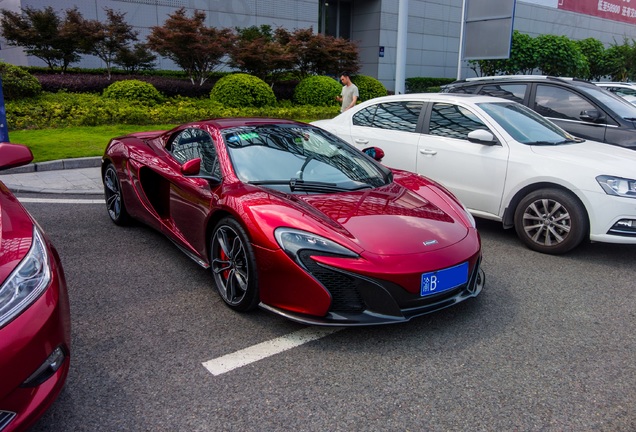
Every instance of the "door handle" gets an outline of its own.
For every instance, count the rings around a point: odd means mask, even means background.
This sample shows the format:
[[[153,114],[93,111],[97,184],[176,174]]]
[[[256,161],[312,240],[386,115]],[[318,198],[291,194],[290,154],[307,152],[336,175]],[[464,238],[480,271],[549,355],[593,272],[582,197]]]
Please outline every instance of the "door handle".
[[[369,143],[369,140],[367,139],[357,138],[354,140],[356,144],[360,144],[365,145]]]
[[[437,151],[435,150],[425,149],[421,149],[418,151],[422,154],[432,156],[437,154]]]

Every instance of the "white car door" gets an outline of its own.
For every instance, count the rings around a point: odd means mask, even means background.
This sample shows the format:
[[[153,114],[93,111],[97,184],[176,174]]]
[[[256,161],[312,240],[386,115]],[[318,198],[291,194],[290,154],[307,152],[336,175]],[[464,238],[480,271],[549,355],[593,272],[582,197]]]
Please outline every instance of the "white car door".
[[[501,204],[506,179],[509,151],[506,143],[498,142],[491,145],[467,141],[467,136],[471,131],[480,129],[487,130],[497,136],[476,113],[467,107],[449,103],[432,103],[430,115],[425,122],[423,132],[419,138],[416,166],[416,172],[439,182],[452,191],[469,210],[476,215],[497,220],[504,214]]]
[[[361,150],[368,147],[378,147],[382,149],[385,155],[382,161],[385,166],[416,172],[416,156],[419,139],[419,134],[415,132],[419,121],[421,111],[424,104],[422,101],[398,101],[396,102],[386,102],[373,105],[359,111],[352,116],[351,137],[351,143]]]

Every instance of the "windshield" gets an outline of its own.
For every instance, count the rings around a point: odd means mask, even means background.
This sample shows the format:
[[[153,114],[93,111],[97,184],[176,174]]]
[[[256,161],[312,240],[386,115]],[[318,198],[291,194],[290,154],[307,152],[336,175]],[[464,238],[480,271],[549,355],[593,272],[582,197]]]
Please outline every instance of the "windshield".
[[[286,191],[313,192],[336,192],[378,187],[388,183],[388,174],[361,152],[326,131],[309,125],[271,124],[258,126],[245,126],[221,130],[237,177],[243,182],[263,185]]]
[[[517,141],[523,144],[536,145],[554,145],[578,142],[582,142],[559,127],[530,109],[516,102],[509,101],[507,102],[496,102],[480,103],[477,105],[488,114],[510,135]]]
[[[607,90],[597,86],[581,86],[580,90],[597,99],[597,100],[605,105],[612,111],[624,119],[632,120],[636,120],[636,106],[627,101],[623,98],[610,92]]]

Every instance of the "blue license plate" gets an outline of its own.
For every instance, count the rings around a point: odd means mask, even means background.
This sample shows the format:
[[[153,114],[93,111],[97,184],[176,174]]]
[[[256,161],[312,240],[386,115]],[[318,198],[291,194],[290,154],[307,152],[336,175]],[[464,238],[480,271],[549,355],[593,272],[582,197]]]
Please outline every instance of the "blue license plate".
[[[426,296],[450,290],[464,284],[468,281],[468,262],[466,262],[456,266],[440,270],[423,274],[421,278],[421,296]]]

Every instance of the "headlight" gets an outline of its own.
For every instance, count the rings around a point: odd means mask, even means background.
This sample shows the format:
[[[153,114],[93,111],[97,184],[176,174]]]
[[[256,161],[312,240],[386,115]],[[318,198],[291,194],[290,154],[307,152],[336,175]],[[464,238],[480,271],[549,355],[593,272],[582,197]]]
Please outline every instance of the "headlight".
[[[603,175],[596,177],[596,179],[605,192],[610,195],[632,198],[636,198],[636,180],[617,177]]]
[[[474,217],[464,205],[462,203],[463,210],[464,210],[469,221],[469,222],[473,228],[476,228],[476,222]]]
[[[308,250],[354,258],[359,257],[356,253],[332,241],[316,235],[304,231],[288,228],[277,228],[274,233],[277,241],[281,248],[289,255],[296,260],[299,251],[304,250]]]
[[[39,231],[34,226],[32,244],[28,253],[10,275],[0,288],[0,327],[2,327],[29,306],[44,291],[51,281],[51,272],[45,243]]]

